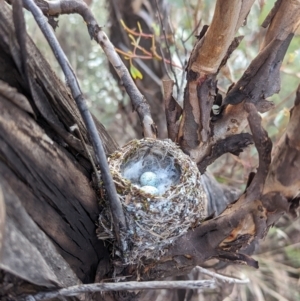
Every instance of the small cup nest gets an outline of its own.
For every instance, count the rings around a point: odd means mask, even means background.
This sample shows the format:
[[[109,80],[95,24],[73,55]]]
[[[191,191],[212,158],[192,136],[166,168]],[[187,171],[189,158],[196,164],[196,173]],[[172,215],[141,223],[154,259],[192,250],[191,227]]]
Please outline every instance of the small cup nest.
[[[129,251],[126,257],[127,262],[131,264],[139,263],[142,259],[159,259],[173,242],[190,228],[196,227],[207,215],[207,199],[200,178],[201,176],[195,163],[176,145],[170,140],[142,139],[144,140],[133,140],[111,155],[109,159],[110,170],[124,211],[128,229],[127,237],[129,244]],[[97,231],[99,239],[114,241],[112,221],[109,207],[105,206],[99,217],[99,227]],[[146,171],[156,174],[156,192],[142,188],[140,178]],[[105,199],[105,187],[103,195]]]

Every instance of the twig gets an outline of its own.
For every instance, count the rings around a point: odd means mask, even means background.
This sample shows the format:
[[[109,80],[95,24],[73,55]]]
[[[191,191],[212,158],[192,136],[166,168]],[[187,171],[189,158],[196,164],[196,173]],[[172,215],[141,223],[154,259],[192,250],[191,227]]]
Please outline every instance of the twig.
[[[142,59],[141,59],[137,56],[132,58],[136,59],[135,60],[135,61],[139,66],[155,83],[156,84],[160,87],[161,85],[161,81],[159,77],[144,63]],[[129,49],[123,43],[119,43],[119,46],[122,51],[126,53],[128,53]],[[117,49],[116,51],[118,51]]]
[[[93,145],[97,162],[99,164],[104,184],[107,191],[113,218],[115,235],[118,242],[119,246],[124,253],[128,249],[125,241],[126,225],[125,219],[121,204],[117,194],[115,186],[110,172],[103,145],[92,117],[88,109],[87,103],[82,94],[76,76],[69,63],[54,34],[42,12],[37,6],[33,0],[23,0],[24,5],[30,10],[49,44],[64,73],[71,91],[72,95],[76,102],[82,117],[88,130],[91,141]]]
[[[206,269],[199,266],[197,266],[194,268],[200,272],[200,273],[208,275],[216,279],[218,279],[222,281],[227,283],[246,284],[250,282],[248,278],[244,279],[240,279],[232,277],[222,275],[211,271]]]
[[[74,286],[53,291],[49,292],[41,292],[34,295],[24,297],[22,300],[33,300],[38,301],[50,299],[59,297],[64,296],[75,296],[84,293],[91,293],[107,291],[117,291],[138,290],[161,289],[216,289],[215,280],[189,280],[185,281],[154,281],[140,282],[134,281],[130,282],[108,283],[89,284]],[[32,299],[25,299],[30,297]]]
[[[197,24],[195,28],[193,30],[185,40],[181,40],[182,44],[185,44],[191,37],[195,35],[196,32],[199,28],[202,21],[202,19],[200,19]]]

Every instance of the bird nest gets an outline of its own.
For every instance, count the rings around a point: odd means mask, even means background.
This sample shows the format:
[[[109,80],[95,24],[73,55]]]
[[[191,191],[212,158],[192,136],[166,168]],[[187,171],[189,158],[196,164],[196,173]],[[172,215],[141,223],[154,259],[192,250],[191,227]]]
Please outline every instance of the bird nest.
[[[200,178],[201,176],[195,163],[176,145],[170,140],[142,139],[144,140],[133,140],[111,155],[109,159],[110,170],[124,211],[128,229],[127,237],[129,244],[129,252],[126,256],[128,263],[138,263],[143,257],[147,259],[159,259],[173,242],[190,228],[196,227],[207,215],[207,202]],[[99,239],[114,241],[114,235],[111,214],[109,206],[105,206],[99,217],[99,225],[97,233]],[[155,179],[146,177],[154,173]],[[105,200],[105,187],[103,187],[103,196]]]

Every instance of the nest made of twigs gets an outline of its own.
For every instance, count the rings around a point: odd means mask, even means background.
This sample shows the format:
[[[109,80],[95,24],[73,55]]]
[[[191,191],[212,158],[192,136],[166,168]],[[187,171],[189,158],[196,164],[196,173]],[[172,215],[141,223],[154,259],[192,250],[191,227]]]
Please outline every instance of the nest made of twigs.
[[[182,235],[190,228],[196,227],[207,215],[207,202],[200,178],[201,176],[195,163],[175,144],[170,140],[142,139],[144,140],[133,140],[111,155],[109,159],[110,170],[124,211],[128,229],[127,236],[130,250],[126,255],[128,263],[138,263],[142,257],[149,259],[159,258],[178,237]],[[109,239],[114,241],[112,221],[109,207],[105,206],[99,217],[98,239]],[[154,195],[141,190],[140,177],[146,171],[154,172],[157,176],[157,186],[158,194]],[[104,194],[105,199],[105,190],[103,186]]]

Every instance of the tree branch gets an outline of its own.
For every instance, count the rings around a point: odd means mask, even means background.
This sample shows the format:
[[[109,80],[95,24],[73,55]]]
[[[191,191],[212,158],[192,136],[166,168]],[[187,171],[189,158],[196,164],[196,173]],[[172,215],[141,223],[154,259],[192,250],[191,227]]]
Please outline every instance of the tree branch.
[[[212,149],[210,153],[210,155],[206,156],[204,160],[200,160],[202,161],[198,164],[199,171],[200,171],[202,175],[206,170],[207,167],[211,164],[218,158],[224,154],[227,153],[231,153],[237,156],[242,152],[243,152],[243,149],[253,143],[251,135],[248,133],[241,133],[236,135],[230,136],[222,140],[217,141],[212,147]]]
[[[282,1],[283,0],[276,0],[276,1],[273,8],[271,10],[265,19],[261,26],[264,28],[267,28],[272,20],[273,18],[276,14]]]
[[[214,279],[218,279],[222,281],[222,282],[231,283],[242,284],[246,284],[250,282],[248,278],[244,279],[239,279],[232,277],[222,275],[218,273],[213,272],[207,269],[203,268],[199,266],[197,266],[194,268],[200,272],[200,273],[205,274],[214,278]]]
[[[195,72],[199,73],[202,72],[210,74],[216,73],[228,49],[234,38],[235,33],[242,24],[250,9],[254,1],[225,0],[217,0],[213,20],[201,42],[195,48],[191,56],[191,69]]]
[[[36,5],[33,0],[22,0],[26,6],[32,13],[41,30],[46,38],[65,75],[73,97],[75,100],[89,133],[91,141],[93,145],[97,162],[100,167],[101,173],[109,199],[112,214],[114,223],[114,229],[117,240],[122,251],[126,251],[127,247],[125,238],[126,234],[126,224],[124,215],[120,201],[118,197],[112,177],[110,173],[104,149],[96,127],[85,100],[80,89],[76,76],[70,65],[53,32],[41,11]]]
[[[200,273],[205,274],[213,278],[209,280],[204,280],[170,281],[148,281],[141,282],[133,281],[129,282],[109,283],[87,284],[74,286],[53,291],[44,292],[40,292],[34,295],[30,295],[22,298],[22,300],[27,301],[40,301],[59,297],[63,297],[74,296],[85,293],[91,293],[109,291],[143,290],[162,289],[192,289],[211,290],[217,288],[216,279],[226,283],[245,284],[249,283],[249,279],[239,279],[222,275],[208,270],[198,266],[196,268]]]
[[[20,300],[24,301],[33,300],[38,301],[52,299],[52,298],[74,296],[84,293],[91,293],[109,291],[119,291],[138,290],[161,289],[207,289],[211,290],[216,288],[215,280],[189,280],[185,281],[157,281],[141,282],[133,281],[129,282],[109,283],[88,284],[75,286],[61,289],[55,291],[45,292],[41,292],[35,295],[28,296],[24,297]]]
[[[144,137],[149,138],[156,138],[157,132],[156,126],[153,121],[151,114],[149,105],[144,96],[140,92],[134,83],[130,75],[128,70],[117,53],[115,52],[114,47],[100,27],[95,27],[94,36],[95,40],[99,43],[121,80],[126,91],[131,99],[132,104],[134,110],[138,113],[143,129],[143,133]]]
[[[288,0],[282,1],[277,0],[273,8],[270,13],[272,17],[270,21],[268,21],[269,25],[263,44],[261,45],[261,49],[264,49],[272,40],[276,39],[283,40],[291,33],[295,33],[300,24],[299,13],[300,15],[300,5],[299,1]],[[266,25],[265,21],[262,26]]]
[[[280,88],[280,79],[279,75],[280,67],[290,42],[293,37],[293,31],[280,39],[275,38],[265,47],[261,51],[251,63],[240,79],[229,92],[224,100],[224,105],[233,104],[237,104],[248,98],[252,103],[256,104],[274,94],[279,92]]]
[[[275,11],[277,13],[273,16],[264,40],[261,46],[261,50],[257,57],[253,60],[241,78],[230,91],[227,95],[224,101],[224,104],[236,104],[242,101],[246,98],[249,99],[256,104],[267,97],[279,92],[280,88],[280,67],[290,42],[296,30],[300,24],[299,13],[300,15],[300,5],[299,1],[286,0],[288,1],[282,1],[278,4],[279,6]]]

